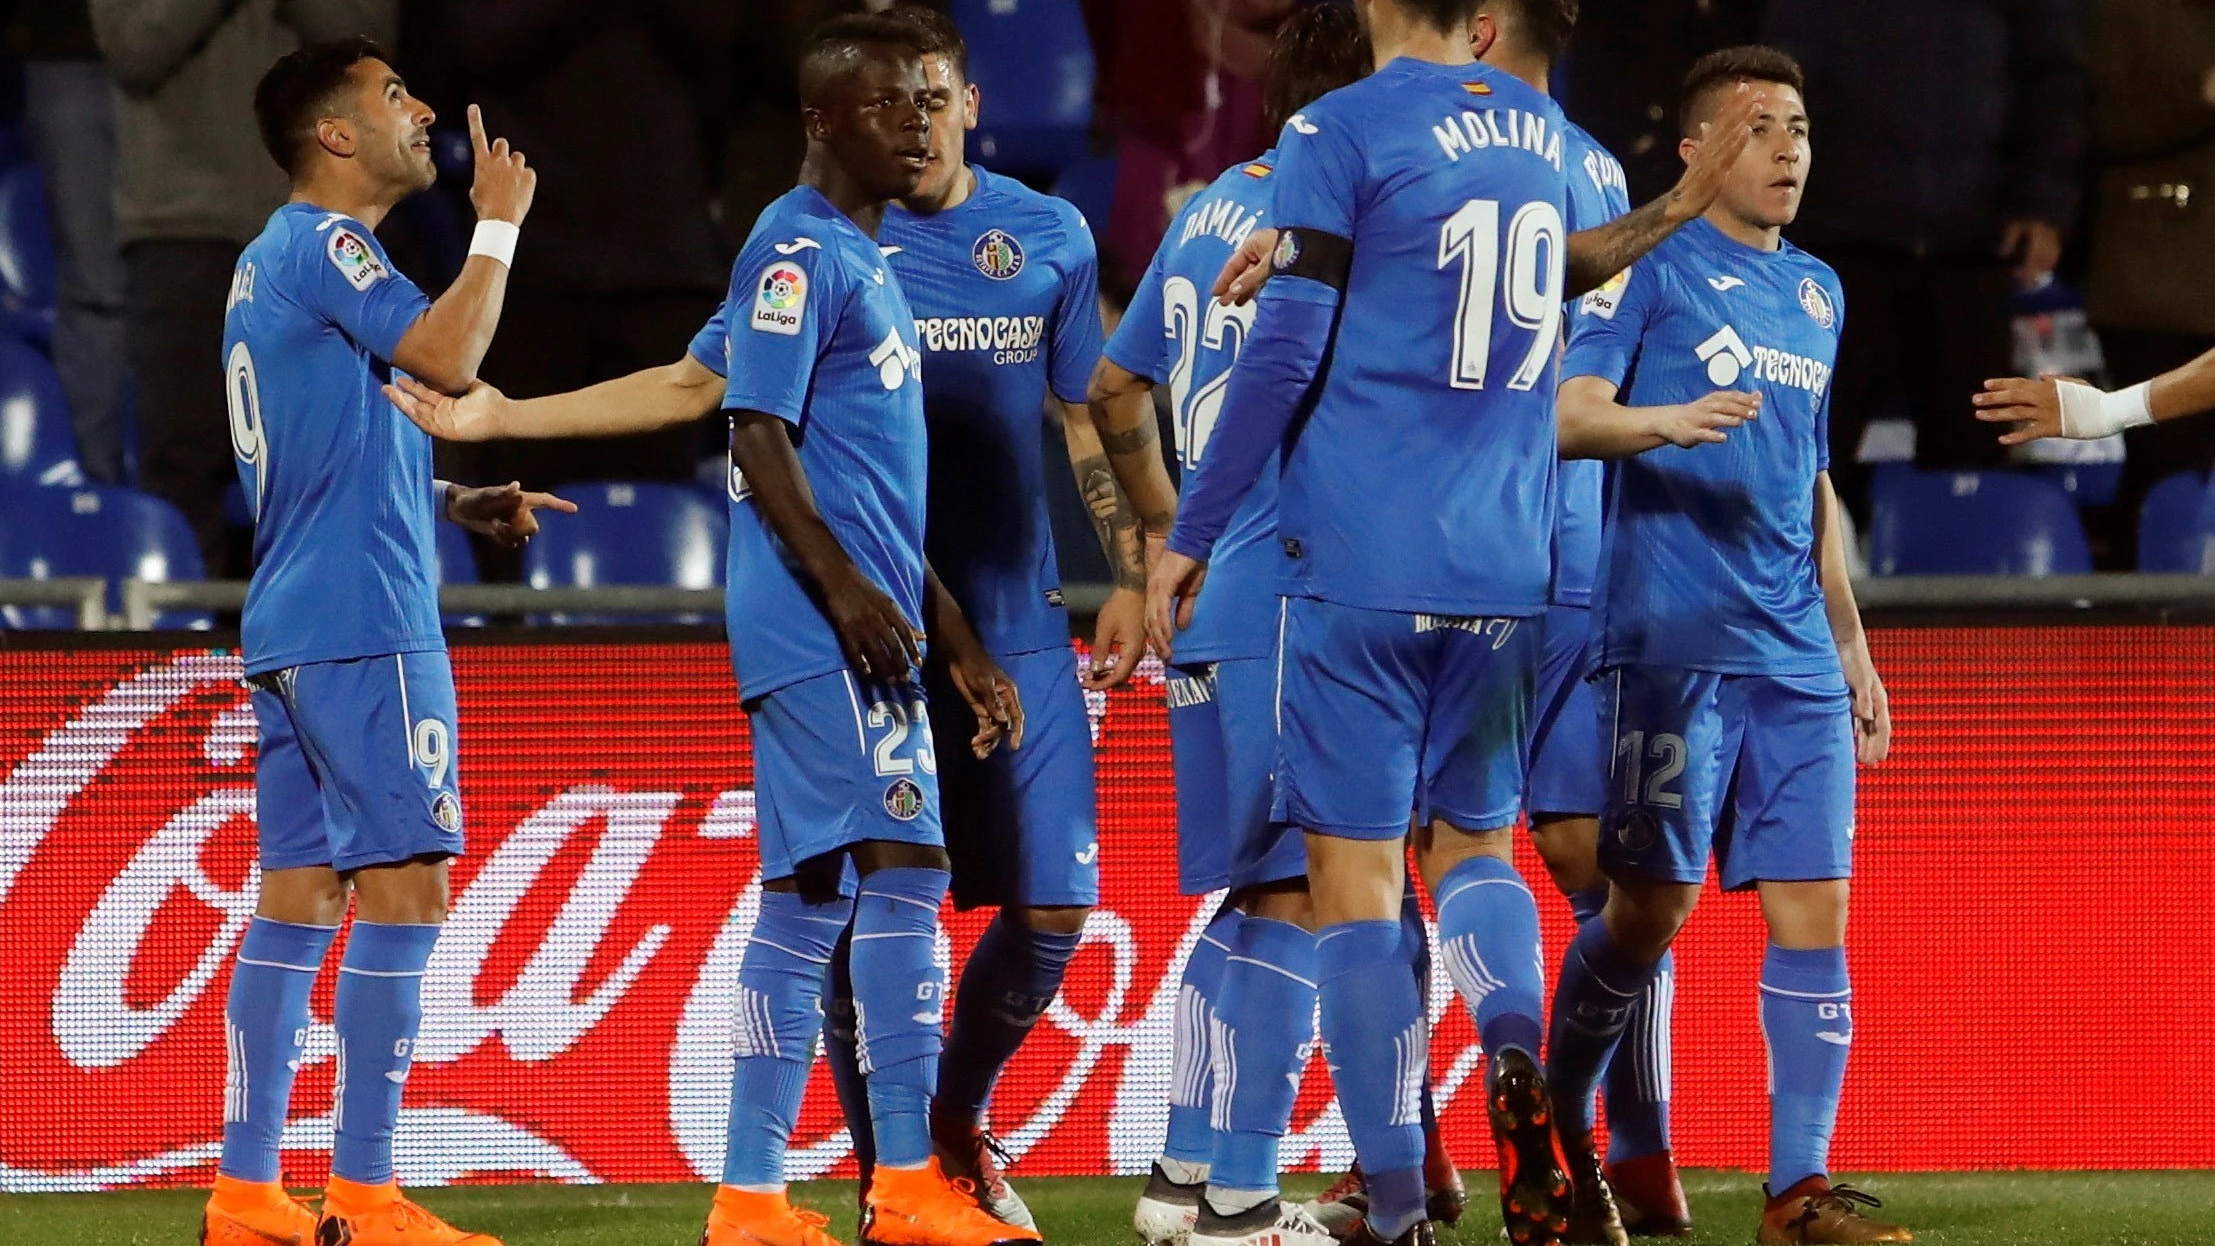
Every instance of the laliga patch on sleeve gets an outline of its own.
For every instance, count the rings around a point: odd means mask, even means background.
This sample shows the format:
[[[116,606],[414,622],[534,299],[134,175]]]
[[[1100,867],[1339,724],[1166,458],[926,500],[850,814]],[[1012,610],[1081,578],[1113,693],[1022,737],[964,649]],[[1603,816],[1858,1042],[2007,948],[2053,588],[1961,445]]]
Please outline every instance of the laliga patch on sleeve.
[[[1625,268],[1582,297],[1579,308],[1585,313],[1612,320],[1621,305],[1622,297],[1630,279],[1631,269]]]
[[[789,261],[778,261],[769,265],[759,278],[750,324],[755,331],[791,336],[800,334],[808,289],[808,273],[797,264]]]
[[[329,230],[326,248],[327,257],[354,290],[363,292],[389,275],[389,270],[364,238],[345,226],[336,226]]]

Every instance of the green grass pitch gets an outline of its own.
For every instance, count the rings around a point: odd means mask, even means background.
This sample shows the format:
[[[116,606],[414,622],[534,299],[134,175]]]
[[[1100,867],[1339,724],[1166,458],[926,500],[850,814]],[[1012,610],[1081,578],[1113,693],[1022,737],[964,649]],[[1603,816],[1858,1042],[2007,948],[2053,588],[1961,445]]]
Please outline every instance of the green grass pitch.
[[[2215,1241],[2215,1172],[2032,1173],[2027,1172],[1846,1177],[1887,1199],[1887,1209],[1934,1246],[2147,1246]],[[709,1198],[709,1187],[697,1185],[509,1186],[425,1190],[419,1201],[468,1228],[497,1235],[513,1246],[694,1246]],[[190,1189],[89,1195],[0,1196],[0,1242],[13,1246],[167,1246],[195,1241],[201,1194]],[[1017,1181],[1054,1246],[1136,1246],[1128,1219],[1137,1179],[1033,1179]],[[1758,1176],[1700,1170],[1685,1174],[1703,1244],[1751,1243],[1759,1197]],[[795,1188],[796,1199],[832,1213],[834,1232],[852,1242],[852,1186],[821,1181]],[[1451,1246],[1488,1246],[1499,1241],[1497,1209],[1480,1197],[1458,1229],[1440,1235]],[[1320,1188],[1320,1177],[1289,1178],[1288,1192],[1305,1198]],[[1494,1188],[1492,1173],[1470,1173],[1471,1191],[1484,1195]]]

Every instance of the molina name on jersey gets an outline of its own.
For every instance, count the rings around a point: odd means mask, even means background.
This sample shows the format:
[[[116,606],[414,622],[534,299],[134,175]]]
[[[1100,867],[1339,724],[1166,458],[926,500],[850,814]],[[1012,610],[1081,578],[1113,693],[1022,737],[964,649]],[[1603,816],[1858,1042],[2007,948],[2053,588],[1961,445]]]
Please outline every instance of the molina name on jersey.
[[[1277,224],[1352,240],[1338,329],[1311,412],[1286,452],[1280,501],[1287,593],[1372,609],[1460,616],[1528,616],[1543,612],[1550,596],[1557,465],[1553,404],[1562,307],[1566,226],[1565,122],[1553,100],[1484,64],[1450,66],[1402,58],[1310,105],[1282,131],[1274,204]],[[1319,282],[1278,278],[1264,287],[1263,299],[1336,297]]]
[[[915,336],[925,358],[924,404],[929,431],[928,552],[934,568],[992,652],[1003,656],[1067,646],[1069,635],[1048,511],[1042,407],[1046,393],[1081,404],[1101,346],[1095,243],[1080,213],[1069,203],[974,167],[976,187],[966,200],[941,212],[918,215],[893,204],[886,213],[878,241],[916,315]]]
[[[922,624],[924,503],[926,451],[919,354],[911,342],[915,319],[875,242],[811,186],[799,186],[764,209],[736,262],[726,303],[690,345],[693,357],[726,378],[725,410],[762,412],[792,424],[801,466],[823,520],[857,567],[918,627]],[[735,465],[730,474],[731,534],[727,565],[726,618],[741,697],[750,702],[789,685],[847,667],[834,630],[797,574],[794,559],[757,508]]]
[[[1268,218],[1277,153],[1273,150],[1253,161],[1234,166],[1189,200],[1165,235],[1105,352],[1120,368],[1167,387],[1180,466],[1188,474],[1198,471],[1219,416],[1231,370],[1256,316],[1255,304],[1231,306],[1211,297],[1214,281],[1228,259]],[[1274,454],[1213,548],[1206,589],[1195,602],[1191,626],[1178,634],[1174,648],[1179,666],[1269,656],[1277,631],[1276,585],[1282,556],[1276,539],[1279,459]]]
[[[351,218],[303,202],[280,207],[239,258],[228,298],[222,347],[232,444],[242,485],[255,515],[255,568],[242,621],[242,641],[249,675],[314,663],[445,648],[437,607],[431,439],[393,408],[381,393],[401,338],[430,305],[420,289],[393,269],[373,233]]]
[[[1719,445],[1651,450],[1619,464],[1598,602],[1603,665],[1650,664],[1735,674],[1814,675],[1839,669],[1817,570],[1813,502],[1817,474],[1828,469],[1830,381],[1843,319],[1843,295],[1831,268],[1787,242],[1768,252],[1732,240],[1702,218],[1687,225],[1632,269],[1620,286],[1581,317],[1563,363],[1564,377],[1593,376],[1630,388],[1618,400],[1633,406],[1681,405],[1722,389],[1761,395],[1761,414]]]

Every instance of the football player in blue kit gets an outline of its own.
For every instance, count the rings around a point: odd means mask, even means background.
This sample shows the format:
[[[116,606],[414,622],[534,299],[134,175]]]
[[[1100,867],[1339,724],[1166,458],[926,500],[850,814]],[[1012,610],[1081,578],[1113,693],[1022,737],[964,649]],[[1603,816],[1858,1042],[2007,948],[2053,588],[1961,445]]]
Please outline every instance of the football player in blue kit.
[[[1438,909],[1442,954],[1491,1058],[1487,1097],[1502,1157],[1502,1210],[1516,1242],[1557,1241],[1569,1207],[1540,1066],[1544,986],[1535,902],[1508,859],[1524,786],[1527,728],[1552,570],[1551,531],[1557,472],[1552,402],[1565,287],[1566,175],[1560,110],[1523,82],[1471,60],[1468,30],[1479,0],[1371,0],[1360,7],[1380,64],[1376,73],[1301,110],[1284,128],[1272,207],[1280,233],[1271,279],[1209,445],[1149,584],[1149,632],[1173,651],[1172,607],[1187,622],[1213,549],[1273,452],[1283,447],[1278,533],[1282,551],[1275,819],[1303,827],[1317,934],[1317,989],[1325,1050],[1369,1192],[1351,1241],[1428,1243],[1419,1086],[1428,1073],[1428,1024],[1401,914],[1409,833]]]
[[[1285,1246],[1325,1246],[1332,1238],[1305,1212],[1278,1199],[1278,1145],[1290,1122],[1306,1046],[1313,1036],[1315,945],[1304,848],[1296,829],[1270,822],[1277,623],[1276,465],[1269,464],[1215,549],[1208,589],[1174,642],[1167,691],[1177,789],[1181,892],[1197,896],[1228,888],[1231,894],[1188,956],[1179,990],[1168,1135],[1133,1218],[1147,1242],[1244,1243],[1272,1234]],[[1254,308],[1217,303],[1208,292],[1225,261],[1244,239],[1269,221],[1277,152],[1229,168],[1188,202],[1171,225],[1093,377],[1093,412],[1115,469],[1153,536],[1166,537],[1176,502],[1156,434],[1153,390],[1167,385],[1179,461],[1188,475],[1204,461],[1233,364],[1254,321]],[[1274,125],[1326,93],[1369,74],[1374,55],[1351,7],[1326,3],[1293,14],[1276,34],[1265,98]]]
[[[1560,427],[1564,449],[1621,456],[1595,609],[1601,721],[1608,723],[1614,767],[1602,819],[1598,856],[1613,885],[1602,912],[1584,923],[1563,960],[1548,1051],[1559,1131],[1582,1204],[1606,1193],[1593,1158],[1589,1101],[1593,1084],[1696,898],[1713,854],[1725,890],[1757,889],[1770,937],[1760,979],[1760,1017],[1771,1058],[1771,1193],[1757,1232],[1761,1243],[1910,1241],[1908,1232],[1867,1216],[1876,1200],[1828,1180],[1827,1154],[1853,1030],[1844,942],[1854,816],[1854,765],[1881,762],[1889,746],[1889,706],[1860,624],[1828,470],[1830,381],[1844,309],[1835,273],[1779,236],[1797,211],[1812,155],[1799,66],[1774,48],[1717,51],[1694,66],[1681,104],[1682,152],[1698,151],[1700,127],[1735,83],[1759,83],[1768,104],[1719,201],[1610,289],[1588,297],[1564,361]],[[1704,405],[1760,416],[1689,450],[1636,427],[1655,412]]]
[[[955,905],[999,910],[961,967],[931,1117],[932,1138],[949,1175],[972,1182],[985,1209],[1013,1225],[1037,1226],[1000,1169],[1001,1149],[984,1125],[990,1093],[1001,1072],[1056,996],[1100,890],[1092,742],[1048,518],[1042,414],[1050,397],[1061,411],[1069,451],[1102,523],[1119,588],[1101,612],[1092,687],[1119,682],[1143,655],[1143,564],[1138,535],[1082,405],[1085,384],[1101,346],[1095,245],[1075,207],[963,161],[965,134],[977,124],[979,100],[959,28],[938,11],[906,4],[886,14],[914,25],[923,44],[932,120],[932,163],[914,192],[888,209],[877,239],[915,314],[929,447],[926,553],[990,652],[1016,682],[1026,722],[1023,748],[977,759],[956,751],[941,755],[940,783]],[[832,996],[826,1007],[828,1049],[867,1188],[873,1160],[842,948],[832,967]],[[942,666],[930,665],[924,680],[935,725],[966,736],[973,724]]]
[[[764,210],[735,264],[728,300],[679,362],[565,394],[518,402],[481,387],[457,403],[402,384],[390,395],[443,436],[566,436],[644,431],[722,409],[732,414],[731,533],[726,611],[740,693],[752,724],[763,882],[761,906],[742,961],[734,1021],[734,1069],[725,1167],[702,1240],[708,1246],[834,1246],[819,1215],[788,1202],[783,1165],[823,1022],[821,1005],[835,949],[851,941],[849,980],[876,1165],[863,1213],[863,1239],[885,1246],[974,1246],[1038,1240],[1037,1231],[990,1217],[934,1156],[928,1123],[941,1050],[942,977],[933,960],[939,908],[950,883],[938,801],[938,760],[919,672],[928,648],[976,726],[966,742],[977,758],[1022,741],[1019,695],[928,566],[923,550],[927,447],[915,317],[875,238],[890,200],[912,194],[928,168],[932,122],[922,39],[911,22],[858,14],[829,20],[808,38],[799,73],[808,148],[799,186]]]
[[[258,84],[253,103],[266,148],[291,180],[292,195],[239,257],[222,336],[232,445],[255,525],[255,568],[244,613],[242,647],[260,739],[256,768],[260,879],[256,913],[240,945],[224,1019],[228,1054],[222,1156],[201,1239],[218,1245],[352,1241],[368,1246],[498,1246],[491,1237],[454,1230],[400,1194],[391,1146],[421,1013],[420,984],[447,909],[449,861],[463,850],[454,687],[438,611],[432,525],[442,517],[516,545],[536,531],[535,509],[575,507],[519,488],[460,489],[432,478],[431,440],[379,398],[379,384],[402,370],[443,391],[468,387],[497,327],[515,238],[533,198],[536,174],[503,141],[488,143],[473,107],[474,201],[481,222],[461,274],[435,303],[392,267],[373,231],[395,204],[435,180],[427,136],[433,112],[412,96],[376,45],[360,38],[306,46],[280,59]],[[340,965],[333,1019],[337,1042],[331,1174],[320,1215],[285,1194],[278,1153],[309,1020],[309,994],[352,899],[355,916]]]

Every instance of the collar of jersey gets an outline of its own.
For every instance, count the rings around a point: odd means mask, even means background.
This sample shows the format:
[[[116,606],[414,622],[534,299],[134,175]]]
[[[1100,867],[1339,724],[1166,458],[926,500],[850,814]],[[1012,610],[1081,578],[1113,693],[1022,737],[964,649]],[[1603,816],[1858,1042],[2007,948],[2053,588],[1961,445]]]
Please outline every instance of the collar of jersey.
[[[1751,262],[1762,263],[1782,262],[1792,249],[1789,242],[1781,240],[1777,250],[1769,251],[1747,245],[1724,234],[1703,215],[1686,224],[1684,231],[1688,237],[1704,248]]]

